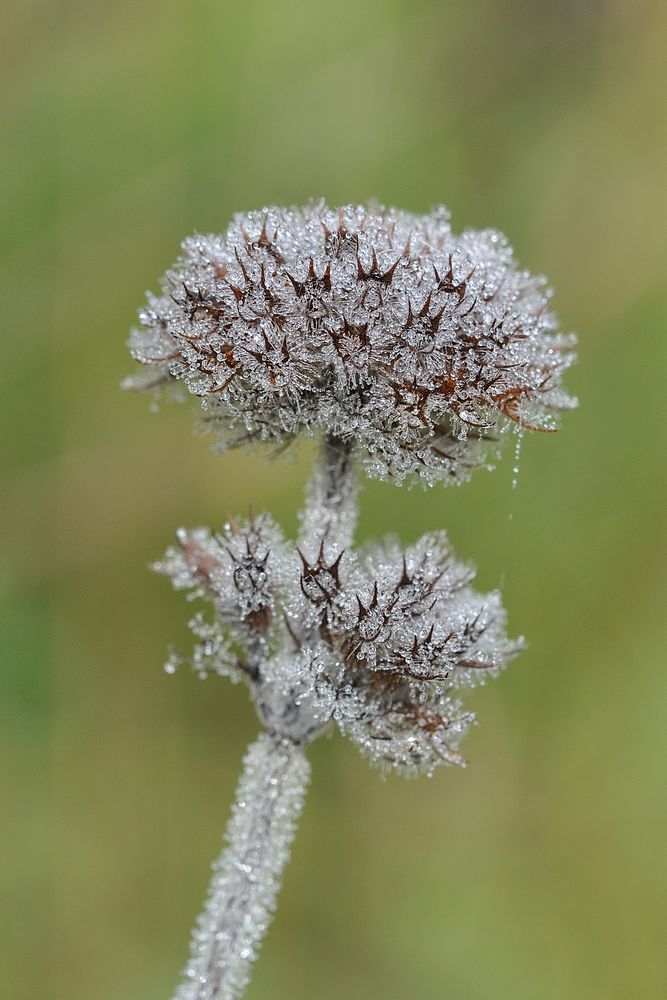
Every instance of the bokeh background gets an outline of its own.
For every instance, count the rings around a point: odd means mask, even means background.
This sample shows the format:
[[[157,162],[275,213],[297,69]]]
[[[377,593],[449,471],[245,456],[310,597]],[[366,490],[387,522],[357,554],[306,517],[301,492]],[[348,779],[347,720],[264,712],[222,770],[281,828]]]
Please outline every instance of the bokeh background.
[[[217,458],[192,431],[191,415],[181,406],[152,415],[144,398],[120,393],[119,381],[131,368],[124,342],[137,308],[191,230],[223,230],[233,211],[323,195],[332,203],[375,198],[416,211],[448,203],[455,227],[495,225],[507,232],[524,264],[551,276],[563,325],[581,333],[580,363],[567,382],[583,401],[557,435],[526,438],[514,489],[512,447],[493,475],[482,472],[460,490],[409,491],[376,484],[363,493],[361,536],[395,530],[408,542],[428,528],[446,527],[458,551],[477,562],[482,587],[502,586],[514,633],[526,633],[531,646],[502,679],[473,696],[481,723],[466,744],[472,766],[413,782],[382,780],[338,737],[313,746],[314,781],[277,912],[247,999],[614,1000],[665,996],[665,694],[663,503],[667,230],[666,29],[664,3],[609,0],[336,1],[118,0],[15,0],[3,13],[1,242],[2,378],[2,675],[3,823],[0,993],[9,1000],[159,1000],[171,994],[220,841],[245,745],[258,728],[242,688],[160,670],[167,644],[189,648],[183,599],[147,570],[181,524],[219,524],[228,512],[267,508],[292,531],[311,456],[307,448],[274,464],[240,454]]]

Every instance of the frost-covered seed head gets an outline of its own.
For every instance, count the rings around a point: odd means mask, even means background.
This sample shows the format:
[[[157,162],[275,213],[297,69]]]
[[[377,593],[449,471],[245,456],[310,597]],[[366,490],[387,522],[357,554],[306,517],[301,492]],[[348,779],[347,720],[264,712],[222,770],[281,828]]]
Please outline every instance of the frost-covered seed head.
[[[486,458],[489,443],[513,425],[539,430],[554,430],[553,412],[576,404],[561,388],[561,375],[573,360],[573,338],[559,333],[544,280],[518,268],[507,240],[495,230],[452,232],[444,208],[423,216],[378,207],[348,206],[334,210],[317,201],[303,208],[269,208],[236,216],[225,236],[195,235],[184,241],[182,255],[163,278],[161,295],[150,297],[131,340],[132,355],[149,370],[126,381],[130,388],[153,388],[180,381],[198,398],[222,448],[253,442],[285,443],[296,435],[330,434],[351,445],[370,477],[458,482]]]
[[[156,568],[170,576],[175,586],[210,600],[216,613],[211,624],[198,617],[192,623],[199,642],[194,655],[195,667],[201,674],[209,670],[247,680],[262,721],[272,733],[304,744],[334,721],[374,764],[409,772],[431,772],[439,764],[464,764],[458,744],[474,717],[462,707],[459,693],[496,675],[523,645],[506,637],[504,613],[498,593],[482,595],[472,589],[473,571],[453,558],[444,533],[429,534],[405,549],[393,539],[354,554],[327,555],[324,543],[311,559],[284,540],[271,518],[264,517],[227,527],[217,536],[202,528],[179,532],[179,543]]]

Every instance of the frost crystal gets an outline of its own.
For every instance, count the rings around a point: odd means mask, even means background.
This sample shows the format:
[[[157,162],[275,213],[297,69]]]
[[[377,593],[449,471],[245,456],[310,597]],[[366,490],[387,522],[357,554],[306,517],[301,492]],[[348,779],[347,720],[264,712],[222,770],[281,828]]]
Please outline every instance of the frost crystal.
[[[180,380],[201,400],[206,422],[214,428],[221,448],[252,442],[288,443],[295,435],[333,435],[352,447],[369,476],[459,482],[487,457],[488,445],[513,423],[534,430],[554,430],[553,411],[576,405],[561,389],[561,374],[572,362],[573,337],[560,335],[544,280],[518,268],[507,240],[495,230],[452,232],[444,208],[423,216],[378,207],[346,206],[335,211],[318,201],[300,209],[268,208],[236,217],[224,236],[195,235],[184,241],[182,255],[163,278],[161,295],[149,297],[131,341],[132,354],[148,371],[127,381],[128,387],[153,388]]]

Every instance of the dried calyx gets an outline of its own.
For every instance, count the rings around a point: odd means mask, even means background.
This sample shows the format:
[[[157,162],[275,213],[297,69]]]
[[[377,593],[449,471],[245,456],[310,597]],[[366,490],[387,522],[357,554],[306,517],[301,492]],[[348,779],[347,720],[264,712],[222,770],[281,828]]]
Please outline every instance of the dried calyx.
[[[506,239],[495,230],[452,232],[444,208],[423,216],[378,207],[346,206],[334,211],[319,201],[299,209],[268,208],[236,217],[224,236],[196,235],[184,241],[182,255],[164,277],[160,296],[150,296],[130,345],[134,358],[149,369],[127,381],[129,387],[155,389],[180,382],[199,398],[220,448],[259,441],[285,443],[297,435],[333,434],[352,445],[368,476],[459,482],[487,458],[494,442],[513,424],[536,430],[554,429],[553,412],[575,404],[561,389],[561,374],[572,363],[573,338],[560,334],[544,280],[518,268]]]

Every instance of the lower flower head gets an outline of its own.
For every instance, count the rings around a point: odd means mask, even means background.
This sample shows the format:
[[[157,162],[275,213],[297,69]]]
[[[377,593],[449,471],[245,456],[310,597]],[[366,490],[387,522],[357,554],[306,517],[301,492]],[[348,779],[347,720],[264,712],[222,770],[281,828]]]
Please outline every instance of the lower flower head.
[[[308,557],[284,540],[277,526],[266,516],[253,521],[227,526],[219,536],[202,529],[180,532],[178,547],[171,549],[157,568],[171,577],[175,585],[212,602],[215,614],[211,623],[196,615],[191,624],[199,640],[193,659],[199,673],[215,672],[248,682],[260,717],[270,731],[296,742],[307,742],[333,722],[376,765],[408,772],[431,772],[440,764],[464,764],[459,743],[475,716],[461,705],[461,692],[496,675],[522,648],[522,640],[507,639],[503,609],[497,592],[481,595],[472,589],[473,571],[453,557],[443,533],[429,534],[404,550],[396,541],[370,548],[357,555],[343,553],[332,557],[324,546]]]

